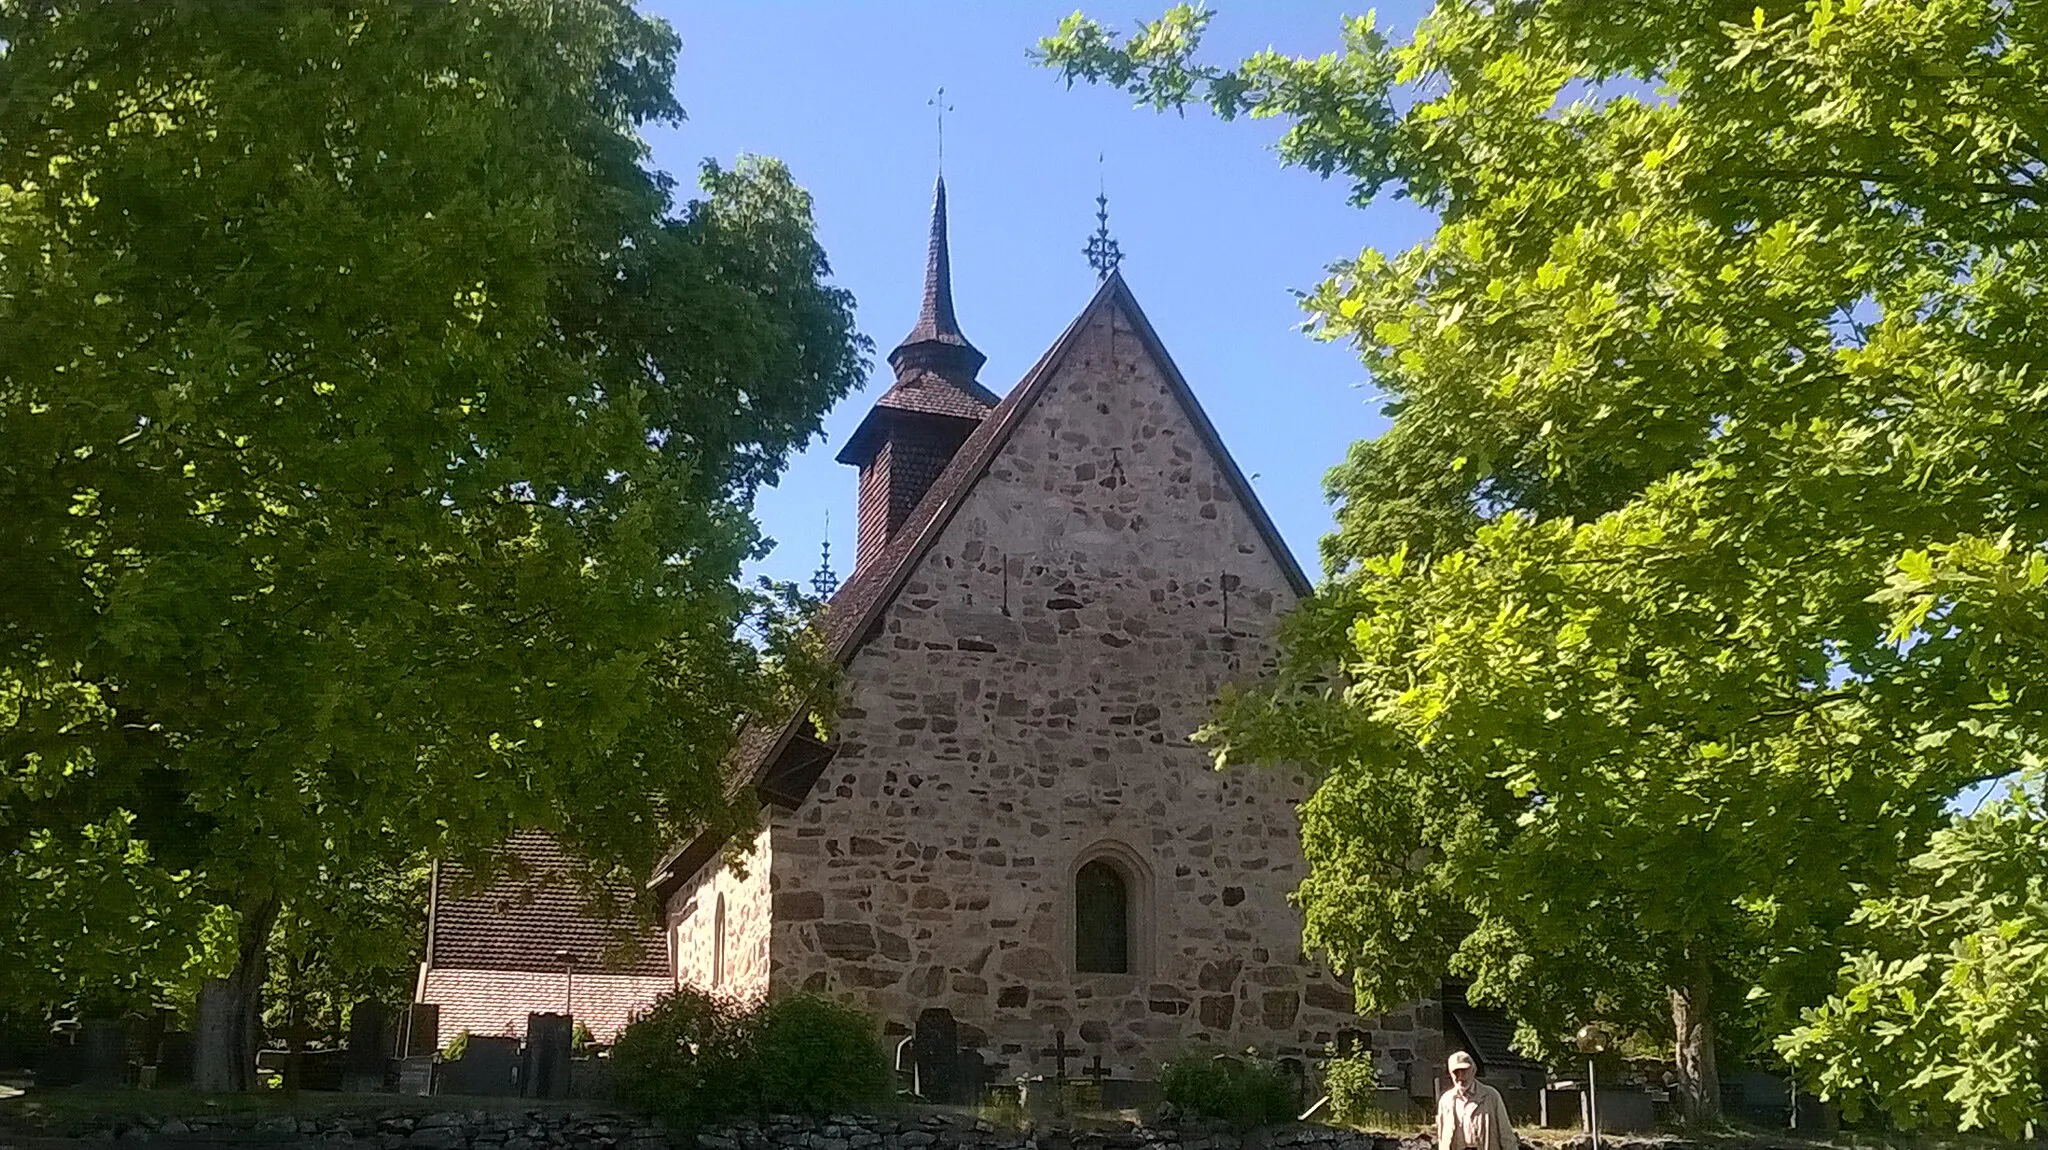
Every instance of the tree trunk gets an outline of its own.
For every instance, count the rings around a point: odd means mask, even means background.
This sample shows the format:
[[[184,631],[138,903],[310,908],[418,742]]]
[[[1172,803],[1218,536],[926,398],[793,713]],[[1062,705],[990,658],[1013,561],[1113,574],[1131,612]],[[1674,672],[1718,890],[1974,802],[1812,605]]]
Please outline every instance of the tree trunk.
[[[1694,962],[1689,986],[1670,989],[1670,1001],[1675,1034],[1678,1083],[1684,1113],[1689,1123],[1699,1125],[1714,1122],[1721,1114],[1721,1092],[1715,1056],[1715,1040],[1709,993],[1711,973],[1705,962]]]
[[[276,896],[267,894],[245,905],[238,928],[236,966],[226,979],[208,979],[200,992],[195,1040],[195,1087],[204,1092],[246,1092],[256,1087],[256,1056],[261,1037],[262,990],[267,974],[268,941],[278,908]]]

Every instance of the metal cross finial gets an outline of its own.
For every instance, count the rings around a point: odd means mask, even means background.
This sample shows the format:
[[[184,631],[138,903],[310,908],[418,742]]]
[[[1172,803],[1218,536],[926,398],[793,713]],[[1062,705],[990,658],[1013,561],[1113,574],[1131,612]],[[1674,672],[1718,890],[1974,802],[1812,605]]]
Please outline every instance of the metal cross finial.
[[[837,590],[839,585],[839,580],[830,563],[829,513],[826,518],[826,528],[827,536],[821,545],[821,563],[812,578],[811,585],[818,598],[822,600],[829,600]]]
[[[935,97],[928,101],[928,106],[934,106],[937,110],[938,167],[943,172],[943,120],[946,112],[953,110],[953,106],[946,102],[945,90],[942,86],[937,89]]]
[[[1110,236],[1107,225],[1106,196],[1098,195],[1098,229],[1090,238],[1084,250],[1089,264],[1096,272],[1099,280],[1104,280],[1120,265],[1122,254],[1117,241]]]
[[[1107,201],[1106,192],[1099,182],[1099,190],[1096,198],[1098,227],[1087,243],[1084,252],[1090,266],[1096,271],[1099,281],[1105,280],[1120,264],[1122,256],[1119,244],[1110,236],[1107,224]],[[1100,154],[1097,162],[1103,162]]]

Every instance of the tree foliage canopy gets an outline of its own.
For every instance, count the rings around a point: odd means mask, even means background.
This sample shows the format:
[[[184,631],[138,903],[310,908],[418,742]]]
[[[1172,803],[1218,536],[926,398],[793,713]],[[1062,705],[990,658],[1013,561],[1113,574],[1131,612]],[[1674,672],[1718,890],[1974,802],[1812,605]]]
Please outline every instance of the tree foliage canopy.
[[[682,119],[669,88],[678,41],[668,27],[612,0],[238,6],[96,2],[0,5],[0,506],[0,866],[0,963],[39,971],[83,930],[137,940],[185,904],[262,918],[323,882],[350,882],[432,854],[484,857],[515,828],[547,829],[600,866],[640,870],[686,825],[730,818],[715,767],[741,715],[801,696],[806,658],[786,604],[737,583],[739,564],[762,546],[751,499],[860,377],[867,349],[813,235],[809,199],[772,160],[704,166],[701,198],[677,201],[668,178],[647,168],[638,127]],[[23,881],[43,865],[121,872],[87,896]]]
[[[1863,903],[1852,923],[1852,938],[1860,943],[1843,970],[1842,986],[1777,1043],[1780,1050],[1846,1103],[1851,1114],[1876,1107],[1913,1126],[1985,1128],[2018,1138],[2028,1120],[2041,1121],[2040,1091],[2048,1084],[2048,805],[2039,773],[1997,801],[1940,829],[1897,886]]]
[[[1440,230],[1415,250],[1347,259],[1305,300],[1316,334],[1358,347],[1394,422],[1330,473],[1340,526],[1324,545],[1328,580],[1292,623],[1278,681],[1228,702],[1212,735],[1222,757],[1307,761],[1327,773],[1304,813],[1308,938],[1355,976],[1362,1005],[1382,1008],[1424,992],[1448,968],[1525,1021],[1525,1041],[1541,1048],[1590,1016],[1680,1031],[1680,1066],[1697,1108],[1712,1110],[1712,1043],[1702,1017],[1775,1032],[1832,979],[1856,884],[1889,884],[1968,782],[2017,770],[2043,731],[2048,645],[2048,262],[2048,23],[2040,6],[1969,0],[1615,4],[1443,0],[1403,42],[1353,19],[1341,52],[1311,60],[1264,53],[1227,68],[1199,62],[1206,12],[1181,6],[1126,39],[1076,15],[1040,51],[1064,75],[1120,85],[1153,106],[1286,119],[1282,159],[1350,182],[1358,203],[1392,192],[1436,212]]]

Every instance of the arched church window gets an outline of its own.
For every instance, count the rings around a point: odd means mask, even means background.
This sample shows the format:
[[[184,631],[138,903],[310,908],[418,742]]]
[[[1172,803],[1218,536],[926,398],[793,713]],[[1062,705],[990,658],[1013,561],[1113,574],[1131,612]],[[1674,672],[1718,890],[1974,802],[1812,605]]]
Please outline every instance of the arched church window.
[[[1107,861],[1099,859],[1084,864],[1077,873],[1075,890],[1076,968],[1080,972],[1101,973],[1127,973],[1131,970],[1130,921],[1130,887],[1124,875]]]
[[[717,896],[715,905],[713,929],[713,952],[711,958],[711,984],[713,988],[721,988],[725,979],[726,922],[726,906],[724,897],[722,893]]]

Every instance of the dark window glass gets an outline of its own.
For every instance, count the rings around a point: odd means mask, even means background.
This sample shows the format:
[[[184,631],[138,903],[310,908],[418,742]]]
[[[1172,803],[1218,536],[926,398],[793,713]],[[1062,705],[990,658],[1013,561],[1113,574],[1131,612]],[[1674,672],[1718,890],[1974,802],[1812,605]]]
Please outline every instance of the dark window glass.
[[[718,894],[715,905],[711,983],[714,988],[722,987],[725,980],[726,910],[724,895]]]
[[[1076,879],[1076,967],[1081,972],[1129,973],[1128,889],[1123,877],[1113,866],[1101,861],[1091,861],[1081,868]]]

